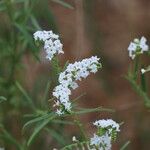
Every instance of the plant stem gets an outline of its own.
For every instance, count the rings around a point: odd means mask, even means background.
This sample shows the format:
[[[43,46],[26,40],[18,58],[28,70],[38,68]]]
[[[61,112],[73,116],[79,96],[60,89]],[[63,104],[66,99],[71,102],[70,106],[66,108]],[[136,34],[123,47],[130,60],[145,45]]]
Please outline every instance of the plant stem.
[[[74,123],[76,124],[80,131],[82,136],[82,139],[85,141],[87,141],[87,136],[86,138],[85,131],[83,125],[79,119],[78,118],[76,114],[74,114]]]
[[[139,64],[139,56],[137,56],[134,61],[134,67],[133,78],[136,82],[138,76],[138,72]]]

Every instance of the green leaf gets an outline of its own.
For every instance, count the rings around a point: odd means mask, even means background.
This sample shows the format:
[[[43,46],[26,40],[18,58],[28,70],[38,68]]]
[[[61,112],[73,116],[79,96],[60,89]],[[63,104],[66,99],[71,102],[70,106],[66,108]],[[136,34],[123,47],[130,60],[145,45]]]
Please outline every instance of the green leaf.
[[[31,144],[40,131],[52,120],[56,117],[54,114],[53,116],[46,119],[38,124],[35,128],[27,143],[28,146],[31,145]]]
[[[69,125],[73,125],[75,124],[71,121],[59,120],[56,119],[52,121],[52,123],[61,124]]]
[[[109,109],[100,107],[96,108],[81,108],[81,110],[79,111],[74,112],[74,114],[78,114],[76,115],[80,114],[84,114],[94,112],[102,112],[100,111],[104,112],[102,111],[109,112],[114,112],[114,110],[113,109]]]
[[[74,7],[68,3],[63,1],[64,0],[52,0],[52,1],[61,5],[65,7],[70,9],[74,9]]]
[[[15,0],[15,3],[21,3],[26,1],[28,0]]]
[[[63,145],[67,144],[66,143],[64,137],[56,131],[54,129],[46,128],[46,131],[48,131],[52,137],[56,139],[58,142],[59,143]]]
[[[41,116],[33,119],[29,121],[26,123],[25,124],[23,127],[23,130],[28,127],[28,126],[32,124],[40,121],[49,117],[49,114],[48,114]]]
[[[16,146],[17,150],[22,150],[22,148],[21,144],[18,143],[16,139],[15,141],[15,138],[7,131],[2,127],[1,133],[3,134],[0,135],[0,139],[1,138],[7,141],[7,143],[10,143]]]
[[[81,141],[83,142],[78,141],[77,143],[71,144],[64,147],[59,150],[67,150],[78,149],[82,147],[82,148],[87,149],[87,145],[90,143],[87,141]]]
[[[37,48],[35,47],[33,39],[26,26],[22,24],[16,23],[14,24],[17,29],[22,33],[24,40],[26,40],[29,45],[31,49],[31,51],[34,57],[40,62],[40,60],[36,52],[37,52]]]
[[[67,61],[66,61],[62,71],[66,70],[66,69],[69,64],[69,60]]]
[[[48,95],[49,91],[49,90],[51,83],[50,81],[47,81],[47,83],[44,93],[43,97],[44,105],[47,100]]]
[[[150,99],[146,92],[144,92],[141,88],[136,82],[137,81],[133,80],[132,76],[129,76],[129,75],[125,77],[130,83],[132,87],[136,92],[138,94],[144,99],[144,103],[146,107],[150,108]]]
[[[26,99],[28,102],[30,107],[34,110],[35,110],[35,108],[34,104],[32,100],[25,90],[24,89],[19,82],[16,81],[15,84],[16,86],[20,91]]]
[[[34,7],[33,13],[35,17],[36,18],[38,18],[43,21],[40,23],[45,22],[48,26],[49,24],[49,26],[51,29],[52,30],[56,33],[58,33],[58,28],[56,23],[56,19],[52,11],[51,10],[50,8],[49,10],[49,1],[47,0],[42,0],[44,1],[38,0],[38,2]],[[40,14],[39,11],[39,7],[40,9]]]
[[[34,17],[32,14],[30,18],[31,20],[33,25],[36,29],[37,30],[41,30],[41,28],[35,17]]]
[[[119,149],[121,150],[125,150],[130,143],[130,141],[128,141]]]
[[[0,11],[2,11],[6,10],[7,7],[6,6],[4,1],[0,1]]]
[[[0,97],[0,103],[6,101],[8,100],[4,97],[2,96],[1,96]]]

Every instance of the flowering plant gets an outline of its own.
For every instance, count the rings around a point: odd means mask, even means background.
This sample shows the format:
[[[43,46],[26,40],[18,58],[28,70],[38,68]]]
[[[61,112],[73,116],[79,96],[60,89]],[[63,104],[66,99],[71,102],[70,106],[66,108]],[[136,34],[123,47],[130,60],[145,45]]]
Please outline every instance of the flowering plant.
[[[120,131],[119,126],[116,122],[110,119],[106,120],[100,120],[93,123],[98,129],[97,133],[90,140],[86,138],[85,134],[86,134],[81,123],[77,118],[76,114],[79,112],[73,111],[72,107],[73,107],[71,102],[69,98],[72,89],[76,89],[78,86],[77,81],[81,81],[83,78],[87,78],[87,75],[88,77],[90,73],[95,73],[100,69],[102,65],[99,61],[100,59],[96,56],[91,56],[93,57],[83,59],[82,61],[76,61],[75,63],[71,63],[67,65],[63,71],[59,73],[58,78],[58,84],[54,89],[52,94],[55,98],[53,107],[57,107],[56,111],[46,123],[46,124],[50,121],[54,120],[58,116],[72,115],[75,117],[75,121],[79,127],[80,130],[83,135],[83,141],[78,141],[74,136],[73,141],[77,142],[77,146],[81,144],[86,143],[86,147],[89,149],[94,150],[110,150],[111,148],[111,141],[116,139],[117,132],[119,132]],[[55,57],[56,59],[56,54],[63,53],[65,52],[62,49],[62,45],[59,39],[58,40],[59,36],[55,34],[51,31],[38,31],[34,33],[34,37],[35,41],[40,41],[44,42],[44,48],[46,51],[47,56],[45,57],[48,58],[51,62]],[[35,134],[34,135],[34,131],[30,138],[28,144],[30,144]],[[99,109],[88,109],[87,112],[90,111],[96,111]],[[67,149],[71,145],[65,147],[62,149]],[[86,113],[85,109],[83,111]]]
[[[147,90],[147,84],[146,80],[145,73],[150,71],[150,67],[149,66],[144,69],[143,67],[144,65],[141,59],[141,54],[143,54],[145,52],[148,56],[150,55],[149,46],[146,44],[147,40],[145,37],[141,37],[141,39],[134,39],[134,41],[130,43],[129,48],[128,46],[129,55],[133,60],[133,67],[130,67],[130,71],[129,69],[128,74],[126,77],[127,79],[130,83],[136,92],[144,99],[144,103],[146,107],[150,108],[150,99],[148,95],[149,94]],[[139,85],[139,81],[140,79],[140,83]]]

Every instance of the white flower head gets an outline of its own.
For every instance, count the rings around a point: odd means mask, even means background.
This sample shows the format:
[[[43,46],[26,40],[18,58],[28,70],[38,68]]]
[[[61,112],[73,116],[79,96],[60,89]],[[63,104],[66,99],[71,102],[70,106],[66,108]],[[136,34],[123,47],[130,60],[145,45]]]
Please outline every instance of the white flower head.
[[[64,45],[60,42],[59,37],[59,36],[55,34],[51,31],[37,31],[37,33],[36,31],[33,35],[36,42],[38,40],[43,42],[44,44],[44,50],[45,50],[47,55],[46,56],[47,59],[51,60],[56,54],[61,54],[61,53],[63,54],[64,53],[62,48],[63,46]]]
[[[134,39],[133,42],[130,43],[128,48],[129,54],[129,58],[130,56],[133,60],[135,58],[137,54],[141,54],[146,51],[148,51],[149,48],[147,44],[146,43],[147,41],[145,37],[143,37],[145,36],[141,37],[140,41],[139,39]]]
[[[93,124],[98,127],[98,129],[96,133],[94,133],[94,135],[90,140],[90,145],[92,149],[90,150],[111,150],[111,145],[112,141],[114,141],[116,137],[117,132],[119,132],[120,131],[119,126],[120,125],[111,119],[107,119],[107,120],[102,119],[102,120],[95,121]]]
[[[110,127],[114,129],[118,132],[120,131],[119,126],[120,128],[120,125],[111,119],[106,119],[108,120],[103,119],[101,120],[96,121],[92,124],[98,127],[105,128],[106,128]]]
[[[95,73],[97,72],[100,65],[99,60],[100,59],[96,57],[98,56],[93,56],[90,58],[86,58],[81,61],[77,61],[73,64],[69,64],[64,71],[60,73],[59,78],[59,85],[55,87],[53,92],[53,96],[57,98],[57,102],[58,100],[60,104],[60,112],[64,112],[65,111],[70,112],[72,107],[69,98],[70,94],[71,96],[71,92],[72,88],[73,90],[77,88],[78,86],[79,85],[75,82],[78,80],[80,80],[87,77],[90,73]]]
[[[99,135],[94,134],[94,138],[93,136],[90,141],[90,145],[95,147],[99,150],[111,150],[111,138],[110,137],[107,133],[101,136],[97,136]]]

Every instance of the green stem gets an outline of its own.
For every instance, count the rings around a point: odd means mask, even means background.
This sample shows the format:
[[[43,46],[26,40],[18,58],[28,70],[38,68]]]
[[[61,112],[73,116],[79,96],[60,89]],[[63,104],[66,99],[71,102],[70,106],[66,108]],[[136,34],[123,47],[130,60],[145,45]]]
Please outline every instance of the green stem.
[[[146,79],[145,74],[141,74],[141,88],[144,92],[148,92],[147,91]]]
[[[147,108],[150,108],[150,99],[148,95],[146,95],[148,94],[144,92],[141,88],[141,86],[139,86],[136,82],[136,81],[129,77],[127,77],[127,79],[130,83],[132,87],[137,93],[139,95],[144,99],[145,105]]]
[[[133,78],[136,82],[138,76],[138,72],[139,64],[139,56],[137,56],[134,61],[134,67]]]
[[[76,124],[80,131],[82,136],[82,140],[87,141],[87,137],[85,133],[85,131],[83,125],[79,119],[78,119],[77,115],[74,114],[74,123]]]
[[[62,69],[61,69],[58,58],[56,57],[54,57],[51,62],[52,66],[52,71],[53,75],[51,76],[55,77],[51,80],[54,82],[54,85],[57,85],[59,75]]]

